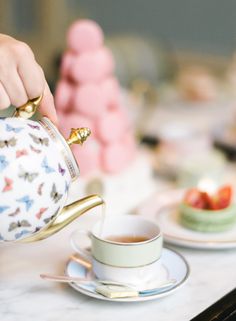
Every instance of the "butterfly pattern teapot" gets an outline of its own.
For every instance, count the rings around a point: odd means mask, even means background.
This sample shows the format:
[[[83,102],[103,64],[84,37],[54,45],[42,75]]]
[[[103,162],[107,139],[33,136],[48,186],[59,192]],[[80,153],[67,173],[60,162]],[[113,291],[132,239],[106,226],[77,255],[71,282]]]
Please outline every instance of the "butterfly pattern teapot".
[[[70,144],[77,143],[82,144],[90,134],[90,130],[86,128],[72,129],[70,137],[67,142],[50,120],[44,117],[38,121],[34,121],[29,119],[34,113],[40,102],[42,97],[30,100],[27,104],[15,110],[14,117],[6,118],[0,118],[0,241],[36,241],[47,237],[58,231],[80,215],[95,206],[102,204],[103,200],[97,195],[89,196],[64,207],[67,197],[69,187],[72,181],[78,178],[79,174],[79,168],[70,148]]]

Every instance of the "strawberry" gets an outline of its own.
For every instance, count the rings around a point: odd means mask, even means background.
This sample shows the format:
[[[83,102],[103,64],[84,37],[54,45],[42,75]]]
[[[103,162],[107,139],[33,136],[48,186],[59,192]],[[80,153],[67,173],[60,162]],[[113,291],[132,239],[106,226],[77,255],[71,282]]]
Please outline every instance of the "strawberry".
[[[184,202],[188,205],[195,208],[213,210],[218,210],[223,209],[229,206],[231,202],[232,194],[232,190],[231,186],[227,185],[226,185],[222,187],[218,189],[218,190],[215,194],[211,195],[210,195],[206,192],[200,190],[196,188],[189,189],[186,193],[184,198]]]
[[[184,201],[186,204],[196,208],[203,209],[206,207],[206,200],[204,196],[204,194],[206,193],[202,192],[196,188],[191,188],[193,189],[188,190],[185,195],[184,200]]]
[[[232,188],[228,185],[221,187],[217,192],[216,194],[211,197],[210,205],[210,209],[215,210],[223,209],[229,206],[231,201],[232,195]]]

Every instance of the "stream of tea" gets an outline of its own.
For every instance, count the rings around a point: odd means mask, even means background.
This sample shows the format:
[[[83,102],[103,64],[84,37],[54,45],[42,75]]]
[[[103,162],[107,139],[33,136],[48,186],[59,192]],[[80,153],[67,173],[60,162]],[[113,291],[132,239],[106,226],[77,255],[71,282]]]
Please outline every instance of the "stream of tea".
[[[99,237],[102,237],[103,230],[106,216],[106,205],[105,200],[101,206],[101,215],[102,217],[100,223],[99,232],[98,236],[99,234]]]

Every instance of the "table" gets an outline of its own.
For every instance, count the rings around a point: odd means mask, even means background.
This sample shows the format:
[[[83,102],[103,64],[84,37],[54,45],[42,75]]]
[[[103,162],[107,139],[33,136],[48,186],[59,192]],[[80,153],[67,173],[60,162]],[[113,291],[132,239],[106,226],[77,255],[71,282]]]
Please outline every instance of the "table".
[[[32,244],[24,244],[4,245],[0,247],[0,320],[7,321],[70,321],[74,320],[89,321],[117,321],[124,320],[135,321],[139,320],[158,321],[184,321],[189,320],[234,288],[236,284],[235,264],[236,260],[236,250],[210,251],[196,250],[173,247],[186,258],[190,266],[190,276],[186,284],[172,295],[153,301],[134,303],[117,303],[101,301],[82,295],[67,285],[49,282],[39,279],[39,273],[49,273],[62,274],[67,258],[72,252],[69,242],[71,232],[75,229],[89,227],[100,217],[100,212],[94,209],[92,213],[87,213],[62,231],[48,239]]]

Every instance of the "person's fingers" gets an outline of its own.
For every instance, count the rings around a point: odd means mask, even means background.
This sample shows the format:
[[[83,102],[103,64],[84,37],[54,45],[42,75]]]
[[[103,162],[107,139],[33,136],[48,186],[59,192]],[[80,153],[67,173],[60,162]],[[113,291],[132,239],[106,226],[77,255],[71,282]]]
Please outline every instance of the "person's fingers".
[[[45,83],[45,87],[43,97],[40,106],[39,110],[42,115],[47,117],[56,125],[58,125],[58,120],[54,103],[54,99],[52,94],[47,83]]]
[[[16,40],[10,37],[5,37],[0,35],[0,82],[3,88],[0,88],[0,109],[10,104],[18,107],[26,103],[30,99],[35,98],[43,94],[43,96],[39,110],[41,114],[48,117],[53,122],[57,125],[57,117],[54,102],[54,100],[46,81],[42,70],[35,60],[34,54],[28,45],[22,42]],[[9,101],[6,99],[8,95]]]
[[[4,109],[9,107],[11,103],[10,104],[10,100],[6,91],[4,88],[4,87],[0,81],[0,109]]]
[[[4,83],[4,88],[10,100],[10,103],[16,107],[18,107],[24,104],[28,101],[28,97],[25,90],[24,86],[15,68],[10,68],[9,66],[9,69],[4,72],[3,71],[0,75],[0,80],[3,85]]]
[[[19,64],[18,71],[18,73],[21,79],[28,97],[28,99],[32,99],[38,97],[43,94],[45,86],[45,79],[44,74],[42,69],[33,58],[27,63],[23,63]]]
[[[20,62],[18,68],[18,72],[20,76],[25,89],[29,99],[38,97],[43,94],[43,97],[39,109],[42,115],[48,117],[53,123],[57,124],[57,117],[55,109],[54,100],[45,78],[44,73],[41,67],[37,63],[34,58],[30,58],[27,65],[23,57]]]

